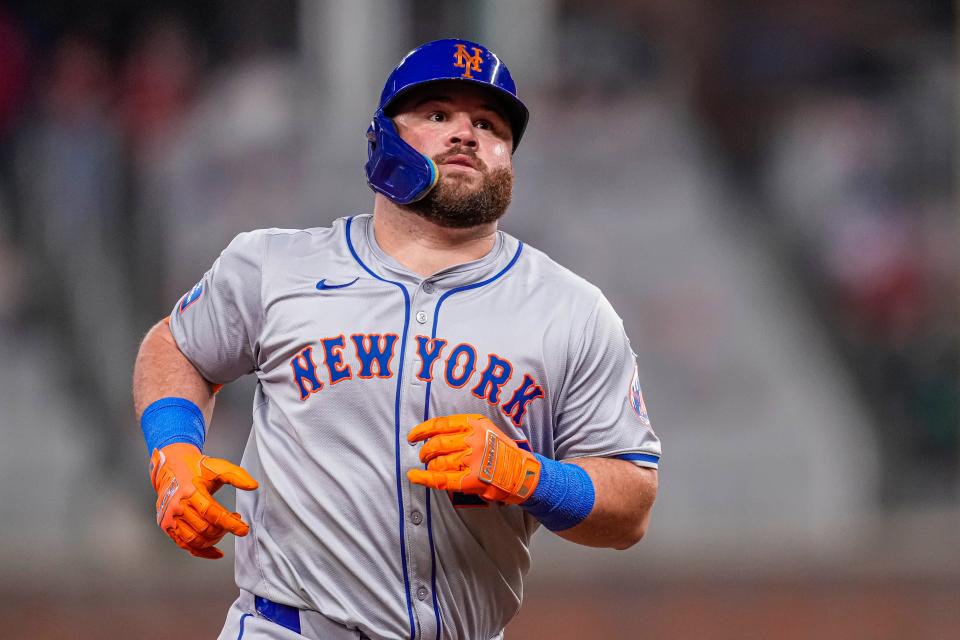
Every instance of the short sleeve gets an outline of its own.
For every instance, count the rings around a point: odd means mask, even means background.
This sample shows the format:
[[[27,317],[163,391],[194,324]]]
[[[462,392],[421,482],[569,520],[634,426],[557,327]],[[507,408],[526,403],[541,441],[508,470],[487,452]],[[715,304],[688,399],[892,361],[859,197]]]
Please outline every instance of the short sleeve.
[[[555,457],[560,460],[582,457],[609,457],[629,460],[640,466],[657,468],[661,453],[660,441],[651,426],[641,391],[636,360],[621,320],[605,297],[601,295],[582,329],[574,326],[573,334],[579,337],[579,346],[573,350],[558,404],[554,435]]]
[[[178,301],[170,316],[171,332],[181,351],[185,356],[210,383],[225,384],[255,370],[257,365],[258,342],[263,320],[263,313],[261,292],[262,272],[267,234],[261,231],[240,234],[231,242],[200,281]]]

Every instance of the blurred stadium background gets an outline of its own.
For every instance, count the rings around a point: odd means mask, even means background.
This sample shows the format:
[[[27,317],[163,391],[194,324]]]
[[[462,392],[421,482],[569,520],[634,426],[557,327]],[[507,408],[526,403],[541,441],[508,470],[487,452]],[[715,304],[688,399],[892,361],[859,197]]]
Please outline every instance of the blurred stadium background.
[[[660,494],[647,540],[627,552],[578,548],[544,532],[538,535],[525,605],[507,638],[960,638],[960,219],[957,212],[957,68],[955,5],[945,1],[541,0],[254,1],[9,0],[0,4],[0,407],[0,638],[213,638],[235,593],[231,563],[193,560],[175,548],[154,526],[145,449],[132,413],[129,378],[139,338],[200,276],[235,233],[252,228],[317,226],[372,207],[362,171],[365,128],[385,76],[402,54],[423,40],[456,35],[483,40],[507,61],[534,116],[518,156],[515,202],[503,226],[604,288],[625,321],[637,352],[646,399],[664,446]],[[251,380],[223,392],[207,449],[237,460],[248,432]]]

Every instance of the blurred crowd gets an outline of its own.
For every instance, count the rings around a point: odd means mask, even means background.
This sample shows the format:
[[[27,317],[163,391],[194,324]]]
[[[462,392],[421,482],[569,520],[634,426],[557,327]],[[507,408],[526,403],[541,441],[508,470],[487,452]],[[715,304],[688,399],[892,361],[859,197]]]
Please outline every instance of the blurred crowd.
[[[956,195],[956,66],[951,3],[789,3],[670,3],[557,1],[559,71],[544,91],[558,101],[601,103],[644,83],[677,93],[693,116],[695,135],[707,140],[727,183],[748,205],[729,224],[755,226],[807,297],[811,310],[826,325],[873,414],[885,470],[878,500],[892,508],[908,501],[955,502],[960,478],[960,258]],[[164,12],[123,7],[122,3],[74,3],[73,16],[21,2],[0,9],[0,328],[10,340],[26,324],[49,326],[80,374],[70,377],[79,392],[100,400],[100,412],[118,422],[127,421],[128,354],[110,363],[110,348],[134,349],[139,336],[197,278],[236,231],[261,226],[311,226],[300,185],[308,180],[296,60],[295,3],[213,2],[201,9],[185,2],[162,3]],[[101,381],[88,374],[91,361],[108,372]]]
[[[565,74],[556,93],[597,88],[611,95],[658,77],[679,75],[687,100],[729,183],[747,203],[735,224],[756,225],[787,267],[847,363],[873,419],[881,455],[880,503],[887,507],[956,501],[960,487],[960,221],[956,191],[958,126],[955,5],[950,3],[790,1],[702,3],[692,0],[666,5],[611,1],[566,3]]]
[[[235,226],[220,224],[221,233],[210,232],[228,211],[246,228],[262,226],[236,216],[236,203],[262,207],[265,201],[248,198],[248,194],[279,195],[271,204],[279,207],[284,191],[266,189],[271,167],[276,174],[286,168],[269,157],[272,150],[283,149],[284,158],[295,152],[292,137],[276,138],[277,100],[290,99],[275,86],[281,75],[262,70],[294,49],[292,1],[269,6],[254,2],[199,7],[173,2],[154,8],[139,5],[82,2],[62,5],[18,3],[0,9],[0,331],[10,344],[40,332],[56,347],[58,363],[36,362],[47,378],[53,370],[77,407],[85,408],[77,427],[91,429],[106,472],[127,465],[129,440],[115,437],[117,425],[131,425],[129,383],[132,360],[140,336],[150,324],[167,313],[187,279],[196,279],[214,259]],[[176,251],[192,255],[192,263]]]
[[[873,417],[881,453],[881,502],[887,506],[956,500],[960,479],[960,221],[957,211],[957,79],[954,6],[948,2],[856,4],[767,2],[748,12],[732,12],[701,76],[698,102],[736,180],[755,202],[749,223],[766,226],[849,365]]]

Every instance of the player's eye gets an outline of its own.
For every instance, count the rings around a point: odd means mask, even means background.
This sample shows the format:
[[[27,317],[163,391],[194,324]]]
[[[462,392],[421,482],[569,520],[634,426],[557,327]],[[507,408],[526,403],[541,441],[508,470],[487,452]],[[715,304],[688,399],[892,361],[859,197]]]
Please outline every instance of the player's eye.
[[[428,120],[435,122],[445,122],[446,118],[445,114],[441,112],[431,112],[428,116]]]
[[[473,122],[474,127],[482,130],[489,131],[496,137],[503,138],[507,135],[508,130],[506,124],[497,118],[478,118]]]

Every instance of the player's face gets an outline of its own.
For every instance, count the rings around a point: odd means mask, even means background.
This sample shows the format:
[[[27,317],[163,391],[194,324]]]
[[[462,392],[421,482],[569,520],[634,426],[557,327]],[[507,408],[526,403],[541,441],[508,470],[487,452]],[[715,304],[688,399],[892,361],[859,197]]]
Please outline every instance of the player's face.
[[[464,228],[495,221],[505,213],[512,194],[512,131],[507,119],[486,90],[463,83],[451,82],[431,85],[404,99],[393,119],[400,135],[409,144],[435,161],[440,175],[438,185],[422,200],[407,206],[411,210],[443,226]]]
[[[487,90],[465,83],[449,82],[430,85],[404,100],[394,120],[401,137],[419,151],[435,159],[442,177],[455,177],[477,182],[482,171],[500,168],[511,168],[512,132],[508,121]]]

